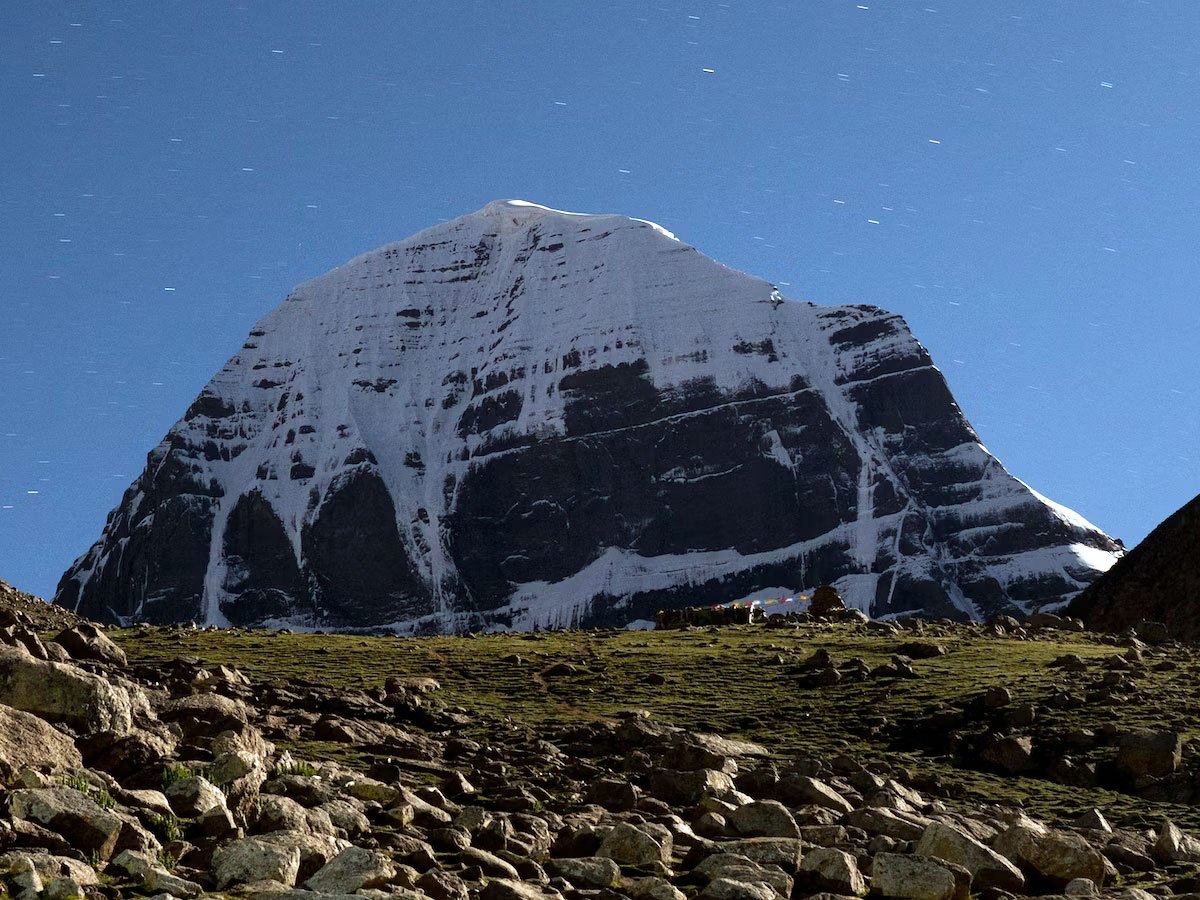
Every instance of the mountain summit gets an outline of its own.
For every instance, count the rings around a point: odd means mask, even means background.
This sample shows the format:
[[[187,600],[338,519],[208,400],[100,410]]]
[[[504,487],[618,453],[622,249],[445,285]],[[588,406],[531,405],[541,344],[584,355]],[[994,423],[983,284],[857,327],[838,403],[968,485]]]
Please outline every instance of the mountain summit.
[[[658,225],[637,219],[567,213],[521,201],[502,201],[366,254],[298,288],[252,329],[245,344],[205,388],[155,449],[93,546],[62,577],[55,601],[93,619],[344,628],[385,626],[404,631],[613,623],[652,617],[655,609],[793,592],[833,581],[851,604],[875,616],[916,612],[967,618],[1028,611],[1069,600],[1115,561],[1120,547],[1092,525],[1019,482],[981,445],[928,355],[898,316],[872,306],[825,307],[786,299],[770,284],[715,263]]]

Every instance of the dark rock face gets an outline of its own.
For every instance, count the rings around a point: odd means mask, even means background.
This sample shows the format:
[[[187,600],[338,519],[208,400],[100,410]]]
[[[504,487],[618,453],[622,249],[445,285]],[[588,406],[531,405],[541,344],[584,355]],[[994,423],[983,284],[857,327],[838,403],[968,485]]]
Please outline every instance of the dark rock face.
[[[793,593],[832,582],[851,605],[877,616],[910,613],[968,618],[1027,612],[1072,598],[1112,561],[1118,546],[1099,531],[1026,488],[982,448],[930,358],[899,317],[873,306],[825,307],[785,300],[768,284],[719,266],[649,223],[615,217],[575,216],[518,204],[500,203],[360,258],[300,288],[261,323],[155,450],[93,547],[64,575],[55,601],[99,620],[437,629],[623,624],[665,608],[726,602],[756,592]]]
[[[1102,577],[1076,599],[1070,608],[1072,614],[1080,616],[1090,626],[1101,630],[1121,631],[1145,620],[1164,623],[1171,638],[1195,641],[1200,639],[1200,495],[1168,518]]]

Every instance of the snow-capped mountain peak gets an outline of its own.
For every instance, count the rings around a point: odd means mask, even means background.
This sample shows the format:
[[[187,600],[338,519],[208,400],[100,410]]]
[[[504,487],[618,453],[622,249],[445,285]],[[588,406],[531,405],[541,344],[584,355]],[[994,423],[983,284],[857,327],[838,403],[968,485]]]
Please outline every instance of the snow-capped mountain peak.
[[[411,629],[549,625],[644,618],[662,606],[726,601],[764,590],[795,591],[835,580],[853,604],[879,616],[914,610],[965,617],[1023,611],[1069,599],[1115,559],[1116,543],[1013,478],[980,444],[927,354],[899,317],[872,306],[825,307],[785,299],[771,284],[715,263],[655,223],[620,216],[571,213],[506,199],[368,253],[299,287],[263,319],[160,444],[93,546],[62,579],[57,600],[96,617]]]

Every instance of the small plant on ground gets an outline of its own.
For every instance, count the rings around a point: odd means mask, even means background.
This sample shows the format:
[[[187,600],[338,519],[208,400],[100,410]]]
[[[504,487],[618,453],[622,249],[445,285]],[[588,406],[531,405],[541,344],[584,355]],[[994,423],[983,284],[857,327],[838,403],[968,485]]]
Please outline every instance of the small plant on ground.
[[[163,849],[158,851],[157,860],[160,866],[164,869],[168,871],[174,870],[178,862],[177,858],[167,850]]]
[[[281,760],[275,767],[273,773],[275,777],[290,775],[294,775],[308,777],[313,777],[318,775],[319,771],[317,767],[310,762],[286,758]]]
[[[104,788],[100,788],[91,793],[91,797],[102,809],[109,810],[113,808],[116,804],[114,799],[108,790]]]
[[[148,821],[149,830],[161,841],[168,843],[183,839],[183,832],[178,819],[173,815],[156,815],[151,816]]]
[[[64,774],[61,779],[63,785],[84,794],[89,794],[92,789],[92,784],[85,776],[77,774],[67,775]]]
[[[162,784],[164,792],[174,784],[184,780],[193,776],[193,773],[189,767],[181,763],[172,763],[164,767],[162,778]]]
[[[106,787],[97,787],[87,778],[79,773],[72,775],[65,775],[61,777],[63,785],[79,792],[90,798],[94,802],[103,809],[108,810],[113,808],[116,804],[114,799]]]

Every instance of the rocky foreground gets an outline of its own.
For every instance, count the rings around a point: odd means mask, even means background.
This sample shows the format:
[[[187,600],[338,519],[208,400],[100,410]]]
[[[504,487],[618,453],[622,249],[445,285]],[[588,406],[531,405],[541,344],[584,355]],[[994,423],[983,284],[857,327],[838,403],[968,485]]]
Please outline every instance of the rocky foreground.
[[[0,774],[4,779],[0,872],[11,894],[22,898],[145,895],[186,898],[218,893],[263,897],[386,896],[440,900],[550,900],[554,898],[755,900],[872,895],[916,900],[1033,895],[1152,897],[1192,893],[1200,877],[1200,842],[1166,820],[1151,828],[1113,828],[1101,809],[1080,809],[1070,822],[1042,822],[1011,806],[966,802],[912,767],[849,752],[785,754],[756,743],[676,727],[642,712],[575,716],[534,730],[501,715],[488,719],[443,702],[437,670],[388,678],[379,686],[356,691],[295,679],[254,680],[236,669],[185,656],[151,664],[135,662],[97,626],[79,622],[45,641],[15,614],[0,635]],[[778,645],[775,677],[814,695],[852,685],[920,683],[947,650],[935,640],[949,628],[850,623],[827,626],[827,640],[863,644],[873,633],[900,651],[881,664]],[[1030,733],[1031,715],[999,685],[983,685],[948,718],[904,722],[895,739],[928,729],[930,743],[967,735],[966,720],[985,718],[984,763],[1001,772],[1040,758]],[[1195,760],[1181,733],[1112,730],[1089,739],[1114,745],[1113,777],[1129,791],[1188,790]],[[1171,656],[1132,637],[1055,665],[1088,702],[1117,702]],[[584,675],[585,662],[537,665],[515,654],[505,664],[525,668],[528,688]],[[122,635],[131,655],[139,641],[178,644],[225,638],[175,629]],[[1034,627],[1009,621],[970,632],[999,649]],[[336,746],[380,751],[358,765],[298,751]],[[724,633],[655,635],[671,647],[700,638],[710,647]],[[266,637],[267,654],[281,653],[289,636]],[[364,653],[417,643],[377,639]],[[484,642],[457,639],[479,657]],[[1067,620],[1044,621],[1048,629],[1077,627]],[[1107,779],[1104,763],[1091,776]]]

